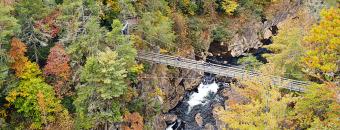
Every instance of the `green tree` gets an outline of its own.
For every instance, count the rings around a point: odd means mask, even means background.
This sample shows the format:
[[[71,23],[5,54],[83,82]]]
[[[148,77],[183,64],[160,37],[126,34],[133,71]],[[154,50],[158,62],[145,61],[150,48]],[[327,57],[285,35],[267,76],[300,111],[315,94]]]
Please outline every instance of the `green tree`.
[[[308,87],[308,91],[302,94],[302,98],[297,101],[294,112],[291,117],[291,120],[296,120],[297,122],[294,127],[298,129],[322,129],[335,130],[340,128],[340,123],[339,121],[340,113],[339,111],[340,105],[337,101],[337,97],[336,96],[339,91],[339,87],[332,83],[322,85],[314,84]]]
[[[272,4],[276,2],[283,1],[281,0],[238,0],[239,8],[238,6],[237,12],[242,13],[249,13],[253,16],[256,16],[253,18],[257,18],[259,19],[262,15],[263,17],[266,8],[264,7],[270,6],[268,5]]]
[[[141,1],[137,1],[136,4],[137,7],[136,10],[139,11],[140,14],[147,12],[155,12],[160,11],[162,14],[167,15],[171,12],[169,11],[171,11],[169,5],[168,7],[168,2],[165,0],[139,0]]]
[[[0,29],[1,27],[0,36],[0,80],[0,90],[1,90],[5,82],[7,77],[9,74],[8,69],[9,71],[8,62],[8,57],[6,53],[6,49],[10,40],[9,39],[13,36],[19,31],[20,25],[18,24],[18,20],[11,15],[11,11],[14,9],[9,5],[5,5],[5,3],[1,2],[0,3]]]
[[[104,52],[100,52],[97,56],[90,57],[87,61],[81,74],[82,85],[77,87],[77,98],[74,103],[76,107],[77,115],[77,128],[98,128],[106,126],[110,123],[122,121],[122,116],[120,112],[119,97],[123,95],[126,91],[128,86],[125,80],[127,75],[127,71],[126,64],[122,58],[118,58],[117,52],[108,49]]]
[[[269,63],[262,67],[265,68],[269,66],[271,66],[276,69],[269,71],[274,75],[278,75],[283,76],[289,78],[299,79],[303,79],[304,78],[304,74],[301,70],[303,69],[302,68],[298,61],[299,61],[303,54],[303,49],[302,45],[303,33],[304,33],[302,28],[296,27],[287,26],[280,29],[278,35],[273,37],[273,44],[267,45],[264,47],[273,52],[272,54],[265,54],[264,57],[266,57],[269,62]]]
[[[228,28],[228,21],[224,21],[224,22],[216,27],[212,32],[212,37],[214,41],[221,42],[226,42],[232,38],[232,34]]]
[[[88,0],[63,0],[63,4],[59,7],[62,13],[57,20],[60,27],[61,27],[61,31],[59,40],[67,45],[68,45],[74,42],[80,38],[89,33],[91,34],[91,32],[88,32],[89,24],[99,23],[100,15],[100,8],[99,3],[96,2],[98,1]]]
[[[138,31],[142,33],[144,38],[148,43],[153,45],[154,46],[158,46],[164,49],[171,49],[176,46],[174,42],[176,37],[173,30],[172,29],[173,23],[170,18],[169,18],[158,11],[154,12],[147,12],[142,14],[141,22],[138,26]]]
[[[197,11],[198,7],[196,3],[196,1],[192,0],[179,0],[178,3],[179,6],[185,14],[195,15],[196,11]]]
[[[84,57],[93,56],[99,52],[101,50],[108,46],[105,41],[105,34],[107,34],[108,33],[106,29],[102,27],[100,27],[99,22],[97,18],[90,18],[88,22],[84,25],[84,29],[86,30],[86,34],[81,35],[79,36],[71,43],[70,44],[67,49],[73,61],[80,62],[78,63],[84,62]]]
[[[2,30],[1,29],[0,36],[0,48],[2,48],[1,45],[2,44],[8,43],[9,39],[16,34],[19,30],[20,26],[17,19],[11,15],[11,11],[13,11],[13,10],[12,6],[8,5],[4,5],[4,3],[0,2],[0,26]]]
[[[135,65],[135,58],[137,54],[137,52],[135,48],[133,48],[133,42],[134,41],[130,40],[130,36],[122,35],[121,30],[123,27],[122,23],[117,19],[114,19],[112,25],[111,24],[112,30],[107,34],[106,39],[106,43],[112,43],[107,45],[111,48],[114,48],[115,50],[118,54],[118,58],[122,59],[126,64],[127,68],[129,68]]]
[[[120,18],[124,20],[131,17],[135,17],[137,15],[134,7],[132,3],[134,1],[128,0],[119,0],[119,4],[121,8],[120,14]]]
[[[198,18],[192,17],[194,18],[190,18],[188,22],[189,34],[188,36],[192,42],[191,43],[193,47],[194,47],[196,52],[201,52],[205,50],[208,50],[210,44],[213,40],[211,32],[211,30],[208,23],[205,21]]]
[[[39,60],[39,55],[40,51],[39,47],[45,47],[49,44],[49,40],[53,38],[50,34],[38,29],[38,21],[43,19],[47,16],[51,14],[51,13],[54,9],[54,2],[50,1],[32,0],[23,0],[25,1],[20,1],[15,4],[15,12],[18,14],[16,18],[18,19],[21,26],[21,32],[18,36],[27,44],[30,49],[29,50],[29,54],[34,56],[35,59],[38,64]]]
[[[243,57],[236,62],[239,64],[245,65],[245,67],[247,70],[251,70],[258,69],[262,64],[263,66],[263,63],[256,59],[256,57],[252,55],[244,57]]]

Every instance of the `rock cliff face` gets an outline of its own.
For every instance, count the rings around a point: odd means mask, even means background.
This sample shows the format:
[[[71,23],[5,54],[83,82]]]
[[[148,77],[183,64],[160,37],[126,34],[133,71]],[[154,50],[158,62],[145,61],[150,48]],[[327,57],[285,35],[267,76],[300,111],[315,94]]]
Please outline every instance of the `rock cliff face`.
[[[161,97],[160,101],[162,108],[162,113],[165,113],[172,109],[183,99],[185,91],[194,89],[200,84],[203,74],[204,73],[199,73],[192,70],[177,68],[168,68],[167,66],[158,64],[151,64],[151,68],[149,74],[144,75],[147,77],[156,77],[152,81],[148,80],[141,80],[140,84],[144,91],[151,92],[155,90],[151,90],[156,87],[160,88],[164,95]],[[166,122],[172,122],[177,119],[176,115],[160,114],[155,117],[153,121],[150,122],[153,129],[160,130],[164,130],[167,126]],[[184,57],[192,59],[195,59],[193,50],[189,51]]]
[[[270,18],[259,20],[253,19],[244,24],[236,31],[232,34],[233,38],[229,41],[224,43],[216,43],[214,42],[210,44],[209,52],[215,57],[219,56],[224,57],[235,57],[243,55],[253,49],[257,49],[266,44],[266,40],[270,40],[272,36],[276,35],[277,31],[280,27],[280,23],[288,19],[294,18],[296,13],[303,3],[299,0],[296,0],[292,2],[287,0],[278,6],[282,8],[278,8],[274,11],[275,13]],[[141,82],[142,86],[152,90],[153,88],[148,86],[156,86],[160,88],[164,94],[161,99],[162,112],[165,113],[174,108],[184,97],[185,91],[194,89],[200,84],[203,74],[191,70],[168,67],[164,65],[155,64],[151,64],[151,69],[147,76],[154,77],[161,77],[155,79],[151,82],[146,80]],[[154,129],[161,130],[166,128],[167,124],[176,120],[178,116],[169,114],[161,114],[156,116],[153,120],[149,122]],[[217,119],[215,124],[202,124],[202,116],[198,113],[195,117],[197,125],[206,129],[222,128],[226,126]],[[248,101],[236,93],[233,89],[228,88],[221,91],[225,97],[242,102],[246,102]],[[195,59],[195,54],[193,50],[187,51],[184,57]],[[217,77],[219,81],[232,82],[233,79],[222,77]],[[215,106],[214,109],[223,109],[223,106]],[[200,58],[204,60],[207,55],[206,55]],[[213,115],[217,117],[216,113]]]
[[[248,22],[241,26],[243,27],[236,29],[240,31],[235,31],[231,40],[226,43],[212,43],[210,50],[210,52],[214,54],[214,56],[231,57],[229,56],[236,57],[242,55],[246,52],[250,51],[252,49],[256,49],[260,48],[263,44],[267,44],[265,40],[270,40],[271,37],[277,33],[277,25],[281,22],[288,18],[292,18],[292,16],[296,14],[297,10],[302,4],[300,0],[298,0],[293,2],[287,1],[284,2],[279,5],[280,9],[276,9],[274,14],[271,19],[264,18],[261,20],[252,19]]]

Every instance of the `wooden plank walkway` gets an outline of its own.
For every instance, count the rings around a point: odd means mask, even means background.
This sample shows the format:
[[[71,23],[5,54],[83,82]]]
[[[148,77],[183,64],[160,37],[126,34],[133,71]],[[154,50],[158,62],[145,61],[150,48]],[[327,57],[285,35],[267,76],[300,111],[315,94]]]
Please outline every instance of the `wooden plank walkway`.
[[[138,54],[137,58],[150,62],[168,65],[170,66],[188,69],[194,70],[200,72],[205,72],[214,74],[222,76],[231,77],[239,79],[250,78],[255,79],[260,77],[264,77],[270,79],[272,85],[281,87],[294,91],[303,92],[305,91],[305,87],[309,85],[309,83],[304,81],[300,81],[281,77],[278,76],[266,75],[253,71],[249,71],[242,68],[240,68],[233,66],[224,66],[216,64],[209,63],[202,61],[198,61],[190,59],[185,58],[181,58],[173,56],[160,54],[159,53],[145,52],[138,52]]]

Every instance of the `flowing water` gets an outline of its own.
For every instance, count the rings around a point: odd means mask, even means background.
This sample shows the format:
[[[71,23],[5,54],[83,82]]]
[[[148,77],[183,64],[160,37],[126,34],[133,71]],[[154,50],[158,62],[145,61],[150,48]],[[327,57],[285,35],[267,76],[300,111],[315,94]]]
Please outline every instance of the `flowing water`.
[[[216,82],[213,76],[204,76],[203,80],[196,90],[192,91],[189,91],[185,92],[185,96],[182,101],[179,102],[176,107],[169,111],[168,114],[173,114],[177,115],[177,120],[174,122],[169,123],[167,128],[165,129],[168,130],[196,130],[203,129],[205,124],[209,123],[213,125],[214,125],[216,121],[215,120],[212,113],[213,106],[217,104],[223,105],[225,99],[221,97],[218,93],[222,88],[227,87],[225,83]],[[201,126],[198,125],[195,120],[195,115],[198,114],[199,112],[203,120],[203,125]]]

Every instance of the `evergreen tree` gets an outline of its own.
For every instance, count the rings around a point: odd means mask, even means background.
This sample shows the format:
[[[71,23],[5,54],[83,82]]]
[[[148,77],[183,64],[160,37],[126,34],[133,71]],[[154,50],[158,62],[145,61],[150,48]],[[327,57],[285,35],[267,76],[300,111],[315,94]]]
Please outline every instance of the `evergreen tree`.
[[[49,40],[53,38],[50,34],[50,32],[41,28],[42,22],[38,22],[41,21],[45,21],[42,19],[48,19],[48,15],[53,15],[53,13],[51,13],[54,9],[54,3],[53,1],[31,0],[23,0],[25,1],[20,1],[15,4],[15,11],[18,15],[17,14],[17,18],[22,26],[21,27],[21,32],[18,36],[27,44],[30,49],[29,54],[33,55],[37,63],[39,62],[39,53],[41,52],[39,48],[41,47],[45,47],[49,44]]]
[[[8,43],[9,39],[16,34],[19,30],[20,25],[18,24],[18,20],[11,15],[11,11],[13,11],[13,10],[12,6],[8,5],[3,4],[5,3],[0,2],[0,26],[2,30],[1,30],[0,34],[0,48],[2,49],[3,46],[1,46],[3,44]]]
[[[271,44],[264,47],[266,48],[273,52],[272,54],[266,54],[264,55],[267,59],[270,62],[262,67],[263,69],[267,68],[271,68],[267,66],[273,66],[271,67],[276,69],[270,71],[266,71],[269,72],[274,75],[278,75],[283,76],[288,78],[299,79],[304,79],[301,65],[297,62],[295,61],[299,61],[303,54],[302,42],[303,36],[303,29],[298,27],[286,26],[288,27],[281,28],[279,31],[278,35],[273,37],[273,44]]]
[[[175,45],[174,41],[176,37],[172,29],[173,23],[168,17],[164,16],[161,12],[158,11],[154,12],[149,12],[143,13],[141,20],[141,22],[138,26],[138,31],[142,33],[144,38],[148,44],[150,44],[154,46],[158,46],[164,49],[171,49],[176,46]]]
[[[119,59],[117,52],[107,50],[104,52],[100,52],[98,56],[94,56],[88,59],[81,74],[81,78],[83,85],[77,87],[77,98],[74,103],[77,108],[77,128],[100,128],[108,125],[114,122],[122,121],[122,116],[120,112],[119,97],[125,93],[127,89],[127,83],[124,81],[127,75],[127,71],[126,64],[123,59]]]
[[[139,0],[141,1],[137,1],[136,4],[137,8],[135,9],[140,12],[138,13],[141,14],[147,12],[155,12],[160,11],[162,14],[167,15],[171,12],[169,11],[171,11],[169,5],[168,7],[168,2],[165,0]]]
[[[99,22],[96,18],[90,18],[88,22],[84,25],[84,29],[86,30],[86,33],[77,37],[74,41],[75,42],[70,43],[70,44],[67,49],[71,56],[72,60],[77,62],[80,63],[84,62],[84,57],[93,56],[97,54],[100,50],[102,50],[110,44],[106,44],[105,39],[105,34],[107,34],[108,33],[106,29],[102,27],[100,27]]]
[[[5,82],[8,75],[9,75],[8,68],[9,70],[8,63],[8,57],[6,53],[6,49],[10,40],[9,39],[13,36],[19,31],[20,25],[18,24],[18,20],[12,16],[11,15],[11,11],[14,9],[9,5],[5,5],[5,3],[1,2],[0,3],[0,29],[1,27],[0,36],[0,90],[1,90]]]

